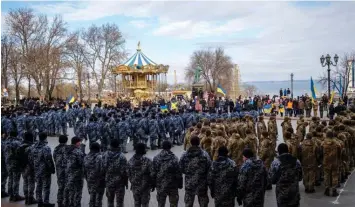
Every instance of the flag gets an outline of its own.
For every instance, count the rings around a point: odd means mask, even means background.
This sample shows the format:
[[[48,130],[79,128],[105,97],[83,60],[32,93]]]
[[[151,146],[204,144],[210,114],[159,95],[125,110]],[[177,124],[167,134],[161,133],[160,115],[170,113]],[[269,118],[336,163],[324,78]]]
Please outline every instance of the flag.
[[[331,93],[330,102],[331,104],[333,101],[333,100],[335,93],[335,82],[333,85],[333,89]]]
[[[270,104],[265,104],[264,107],[264,113],[266,114],[270,114],[272,110],[272,105]]]
[[[311,94],[312,96],[311,99],[312,97],[312,101],[313,103],[316,98],[316,90],[312,77],[311,78]]]
[[[67,99],[67,103],[71,103],[75,102],[75,100],[74,96],[70,96],[68,100]]]
[[[226,91],[222,88],[220,84],[218,84],[217,88],[217,92],[218,92],[224,95],[225,96],[226,95]]]
[[[161,112],[169,111],[168,110],[167,105],[162,105],[160,106]]]

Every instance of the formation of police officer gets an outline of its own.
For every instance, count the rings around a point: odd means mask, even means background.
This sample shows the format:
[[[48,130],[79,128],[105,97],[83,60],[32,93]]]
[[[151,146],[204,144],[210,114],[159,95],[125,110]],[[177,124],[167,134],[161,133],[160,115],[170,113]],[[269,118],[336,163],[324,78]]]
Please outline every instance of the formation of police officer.
[[[4,132],[2,138],[5,170],[1,175],[8,178],[8,193],[11,201],[26,200],[26,204],[39,204],[43,206],[53,206],[49,201],[50,180],[51,174],[57,173],[58,185],[57,206],[80,206],[84,180],[88,183],[90,198],[90,206],[101,206],[105,189],[109,207],[114,205],[115,198],[117,206],[123,206],[125,191],[130,180],[136,206],[148,206],[151,191],[157,190],[158,205],[163,207],[167,196],[173,206],[179,201],[178,189],[185,187],[185,206],[192,206],[197,195],[200,206],[207,206],[209,202],[208,188],[217,206],[234,206],[234,200],[245,206],[257,206],[264,202],[264,193],[271,188],[271,184],[275,184],[278,206],[299,206],[299,195],[298,182],[305,176],[306,193],[312,193],[317,182],[323,179],[326,189],[324,194],[328,196],[338,196],[337,187],[346,180],[355,163],[355,116],[350,112],[341,113],[327,125],[314,118],[308,123],[302,119],[298,122],[297,133],[293,130],[290,119],[286,116],[282,126],[285,143],[278,146],[279,155],[274,162],[276,142],[278,136],[275,116],[270,117],[267,126],[261,116],[256,124],[256,116],[237,113],[197,113],[193,111],[174,111],[159,114],[156,108],[143,108],[139,110],[124,110],[111,107],[103,108],[96,106],[92,112],[89,108],[81,108],[74,106],[64,113],[70,119],[61,119],[72,123],[76,136],[71,139],[71,145],[67,145],[68,139],[65,135],[59,136],[59,145],[54,149],[53,160],[50,148],[46,144],[47,134],[56,133],[56,125],[39,130],[37,125],[33,127],[26,125],[32,114],[20,110],[15,116],[8,114],[2,119]],[[174,144],[180,145],[184,142],[186,151],[179,159],[169,150]],[[124,156],[128,139],[133,139],[135,154],[129,161]],[[159,147],[164,149],[152,160],[145,155],[149,143],[152,150]],[[24,179],[24,197],[19,195],[18,186],[21,173]],[[83,143],[88,138],[90,145],[90,152],[85,154]],[[45,110],[35,114],[33,119],[46,113]],[[1,190],[5,194],[6,178]],[[78,110],[78,115],[70,115],[74,110]],[[304,128],[309,125],[309,131],[307,135]],[[182,181],[182,175],[185,175],[185,186]],[[36,185],[36,198],[33,196]],[[58,111],[62,114],[63,109],[53,110]],[[295,197],[289,198],[290,192]]]

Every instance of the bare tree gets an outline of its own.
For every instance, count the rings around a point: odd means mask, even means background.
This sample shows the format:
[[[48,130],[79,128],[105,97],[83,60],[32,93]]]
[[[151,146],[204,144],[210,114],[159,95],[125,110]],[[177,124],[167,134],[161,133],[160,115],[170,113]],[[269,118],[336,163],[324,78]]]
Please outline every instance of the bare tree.
[[[8,70],[9,62],[10,51],[13,43],[14,42],[10,41],[10,37],[6,34],[3,34],[1,38],[1,79],[2,87],[4,88],[8,88],[8,82],[9,82],[8,78],[8,74],[9,68]]]
[[[9,66],[10,77],[12,77],[12,82],[14,83],[15,91],[15,95],[17,102],[20,98],[20,87],[21,82],[25,75],[25,68],[21,61],[22,60],[22,56],[19,48],[14,46],[13,44],[10,45],[9,60]]]
[[[92,75],[98,87],[98,94],[102,93],[108,73],[114,67],[120,64],[122,60],[126,57],[126,54],[123,47],[125,42],[124,37],[123,39],[122,34],[117,25],[113,24],[106,24],[99,26],[93,25],[83,32],[82,37],[86,46],[84,54],[85,61],[92,73]]]
[[[77,85],[79,92],[80,100],[82,100],[83,96],[83,79],[85,79],[84,74],[85,76],[84,69],[85,65],[84,52],[85,48],[81,41],[80,40],[80,31],[77,31],[69,35],[66,45],[65,50],[65,56],[70,67],[74,69],[76,75],[77,81]]]
[[[341,96],[343,99],[347,94],[347,93],[351,80],[350,74],[352,69],[350,65],[349,64],[349,60],[350,62],[354,60],[355,60],[355,51],[353,52],[344,54],[335,70],[332,71],[330,78],[331,88],[335,87],[336,90]],[[319,82],[325,87],[328,83],[328,77],[327,73],[324,72],[319,79]]]
[[[244,96],[251,97],[257,93],[257,87],[253,85],[245,84],[243,87],[243,93],[246,95]]]
[[[194,52],[190,58],[190,63],[186,69],[185,74],[186,78],[191,82],[193,80],[196,68],[201,68],[201,79],[207,83],[209,91],[216,91],[217,85],[221,84],[222,87],[228,91],[231,87],[232,75],[232,70],[234,66],[231,60],[230,56],[226,55],[223,48],[216,48],[214,51],[210,49],[206,50],[199,50]]]

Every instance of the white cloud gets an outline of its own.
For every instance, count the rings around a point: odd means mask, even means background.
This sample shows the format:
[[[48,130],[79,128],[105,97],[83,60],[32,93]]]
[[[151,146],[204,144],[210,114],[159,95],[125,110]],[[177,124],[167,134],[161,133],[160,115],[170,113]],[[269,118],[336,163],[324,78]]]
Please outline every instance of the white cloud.
[[[135,27],[140,29],[145,28],[151,25],[147,22],[143,20],[133,20],[129,22],[131,25]]]
[[[337,52],[341,57],[342,53],[353,51],[355,43],[354,33],[355,23],[355,2],[332,2],[328,5],[307,8],[306,6],[298,7],[288,2],[222,2],[212,1],[202,2],[198,1],[154,2],[121,1],[123,2],[90,2],[60,3],[37,6],[37,10],[42,12],[61,13],[66,21],[91,21],[109,16],[122,15],[129,17],[139,18],[146,22],[151,19],[158,20],[155,28],[151,33],[156,36],[163,36],[173,39],[189,39],[197,47],[224,46],[226,51],[241,68],[243,80],[280,80],[288,79],[289,72],[294,71],[296,79],[307,79],[311,76],[317,77],[323,70],[319,63],[319,57],[323,54],[329,53],[333,55]],[[183,70],[189,60],[188,56],[194,51],[188,51],[182,61],[174,63],[167,61],[166,64],[170,64],[172,71],[176,68],[178,74],[183,74]],[[143,28],[142,22],[135,22],[130,24]],[[241,35],[242,37],[231,39],[233,35]]]

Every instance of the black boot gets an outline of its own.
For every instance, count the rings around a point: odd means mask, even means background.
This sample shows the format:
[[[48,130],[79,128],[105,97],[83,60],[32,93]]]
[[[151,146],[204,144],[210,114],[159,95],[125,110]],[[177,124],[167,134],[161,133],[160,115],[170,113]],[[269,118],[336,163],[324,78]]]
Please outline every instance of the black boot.
[[[25,200],[25,205],[29,205],[29,199],[26,195]]]
[[[339,196],[339,194],[336,189],[333,189],[332,192],[332,196],[335,197]]]
[[[31,205],[36,204],[39,202],[33,197],[29,197],[28,200],[28,205]]]
[[[7,192],[1,192],[1,198],[5,198],[10,196],[9,195]]]
[[[23,197],[19,195],[18,195],[14,197],[13,201],[16,202],[25,200],[25,197]]]
[[[326,196],[330,196],[330,191],[329,193],[330,189],[328,188],[326,188],[324,194]]]
[[[321,182],[320,181],[316,181],[315,184],[315,186],[320,186],[321,184]]]
[[[47,203],[43,204],[42,203],[42,207],[55,207],[55,204]]]

